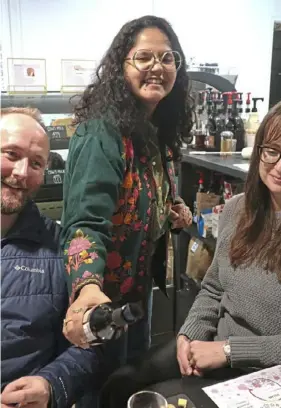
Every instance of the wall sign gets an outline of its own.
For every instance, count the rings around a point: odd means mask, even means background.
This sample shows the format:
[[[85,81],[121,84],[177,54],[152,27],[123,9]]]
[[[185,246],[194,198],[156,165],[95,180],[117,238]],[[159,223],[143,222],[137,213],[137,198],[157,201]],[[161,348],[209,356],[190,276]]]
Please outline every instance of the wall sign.
[[[47,133],[49,137],[50,141],[50,146],[52,150],[57,149],[55,150],[64,149],[68,149],[69,143],[70,138],[67,135],[67,133],[66,126],[47,126],[46,129],[47,129]]]
[[[94,72],[95,66],[95,60],[71,60],[65,59],[61,60],[62,80],[61,88],[61,92],[72,92],[70,93],[77,92],[83,92],[86,86],[91,82],[91,78]]]
[[[46,70],[46,59],[14,58],[7,58],[8,68],[8,85],[7,92],[13,94],[30,94],[47,93]]]
[[[63,184],[65,170],[51,170],[51,169],[45,171],[45,184],[50,185],[54,185]]]

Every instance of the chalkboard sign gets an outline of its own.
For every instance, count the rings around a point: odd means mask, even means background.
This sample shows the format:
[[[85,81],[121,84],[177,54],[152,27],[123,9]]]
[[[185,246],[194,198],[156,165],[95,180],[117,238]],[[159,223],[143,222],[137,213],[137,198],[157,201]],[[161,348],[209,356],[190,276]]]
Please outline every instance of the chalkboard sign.
[[[49,185],[52,184],[54,185],[63,184],[64,177],[65,171],[66,170],[62,169],[60,170],[46,170],[45,173],[45,184]]]
[[[50,147],[52,150],[67,149],[68,149],[69,145],[69,137],[67,137],[66,127],[64,126],[47,126],[47,133],[49,137],[50,141]]]

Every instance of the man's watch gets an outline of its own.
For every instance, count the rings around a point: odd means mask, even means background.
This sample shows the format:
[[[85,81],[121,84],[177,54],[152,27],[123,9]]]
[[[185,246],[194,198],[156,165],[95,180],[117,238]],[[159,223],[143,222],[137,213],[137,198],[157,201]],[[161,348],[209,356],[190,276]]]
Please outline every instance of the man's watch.
[[[227,361],[228,365],[231,365],[231,348],[229,340],[227,340],[223,346],[223,350]]]

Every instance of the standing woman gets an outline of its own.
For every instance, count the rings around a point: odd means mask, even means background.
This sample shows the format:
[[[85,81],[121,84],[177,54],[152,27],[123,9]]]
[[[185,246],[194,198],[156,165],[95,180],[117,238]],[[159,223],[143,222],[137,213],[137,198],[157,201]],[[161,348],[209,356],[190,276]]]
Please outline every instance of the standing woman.
[[[64,333],[73,344],[88,347],[82,326],[84,313],[87,309],[110,300],[124,303],[142,301],[145,317],[139,322],[129,328],[122,340],[122,351],[116,351],[115,356],[121,364],[129,357],[138,356],[149,347],[150,333],[152,279],[165,294],[167,241],[169,229],[177,229],[191,225],[191,213],[182,200],[176,199],[173,161],[180,159],[181,138],[188,135],[192,126],[192,113],[189,96],[189,83],[184,55],[176,35],[166,20],[153,16],[147,16],[129,22],[122,27],[102,60],[93,83],[88,86],[75,110],[75,123],[79,125],[75,134],[71,139],[64,183],[64,201],[62,241],[68,278],[71,305],[65,318]]]

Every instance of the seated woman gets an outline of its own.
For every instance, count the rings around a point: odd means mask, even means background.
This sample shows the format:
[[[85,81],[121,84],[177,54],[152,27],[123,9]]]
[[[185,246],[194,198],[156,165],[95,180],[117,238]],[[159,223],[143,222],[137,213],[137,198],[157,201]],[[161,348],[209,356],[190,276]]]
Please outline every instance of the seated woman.
[[[228,365],[234,368],[263,368],[281,364],[281,310],[280,306],[281,292],[281,121],[281,103],[278,103],[265,117],[257,133],[244,194],[236,196],[226,204],[222,217],[214,260],[203,281],[201,290],[184,324],[180,330],[177,342],[177,352],[180,369],[183,375],[201,374],[202,371],[220,368]]]
[[[188,395],[190,389],[195,404],[207,400],[200,388],[250,371],[281,364],[281,217],[281,102],[268,112],[257,133],[244,194],[236,196],[226,204],[220,224],[220,229],[214,259],[202,283],[202,288],[193,305],[185,322],[180,330],[177,340],[177,358],[181,373],[185,378],[183,391]],[[146,388],[154,382],[153,389],[168,395],[163,386],[155,384],[177,374],[175,369],[169,371],[169,365],[174,367],[175,349],[169,344],[170,351],[160,350],[155,355],[144,360],[139,367],[127,369],[109,381],[107,391],[114,395],[114,382],[129,373],[130,379],[128,390],[135,392],[137,388]],[[196,396],[192,389],[197,384]]]

